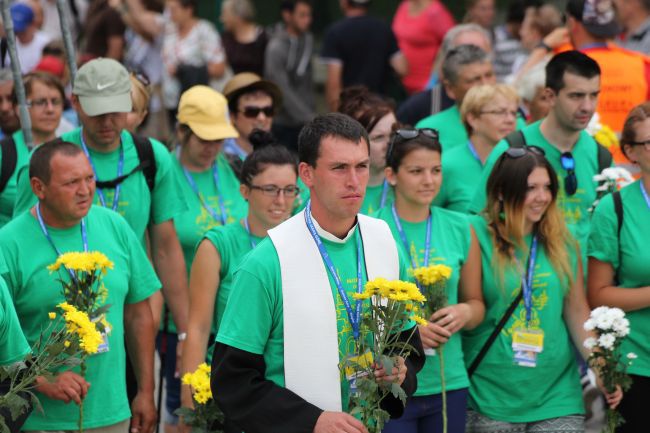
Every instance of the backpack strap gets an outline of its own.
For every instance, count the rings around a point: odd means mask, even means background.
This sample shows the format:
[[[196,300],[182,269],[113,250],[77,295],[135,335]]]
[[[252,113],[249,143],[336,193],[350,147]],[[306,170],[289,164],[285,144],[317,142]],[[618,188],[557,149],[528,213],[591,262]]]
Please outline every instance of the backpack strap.
[[[598,174],[602,173],[603,170],[610,167],[613,161],[613,157],[610,151],[599,143],[596,141],[597,149],[598,170]]]
[[[15,143],[12,137],[10,135],[0,140],[0,146],[2,158],[2,161],[0,169],[0,193],[2,193],[15,170],[17,162],[17,151]]]
[[[621,265],[620,236],[623,224],[624,215],[623,208],[622,199],[620,191],[613,191],[612,195],[614,206],[615,213],[617,218],[617,240],[618,244],[619,266],[619,270]],[[617,269],[614,276],[614,280],[617,285],[620,282],[619,273]]]
[[[137,152],[143,174],[150,192],[153,192],[155,182],[157,167],[152,143],[149,138],[140,136],[135,134],[132,134],[133,141]]]
[[[505,139],[510,147],[521,148],[526,146],[526,140],[524,135],[521,130],[515,130],[508,134]]]

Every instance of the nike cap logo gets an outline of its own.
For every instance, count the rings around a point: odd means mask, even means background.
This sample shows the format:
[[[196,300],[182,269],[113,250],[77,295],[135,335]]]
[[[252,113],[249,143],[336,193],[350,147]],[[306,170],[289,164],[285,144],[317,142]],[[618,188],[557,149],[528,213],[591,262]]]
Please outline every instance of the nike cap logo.
[[[98,91],[101,91],[115,84],[115,82],[111,82],[103,84],[99,83],[98,82],[97,87],[96,85]]]

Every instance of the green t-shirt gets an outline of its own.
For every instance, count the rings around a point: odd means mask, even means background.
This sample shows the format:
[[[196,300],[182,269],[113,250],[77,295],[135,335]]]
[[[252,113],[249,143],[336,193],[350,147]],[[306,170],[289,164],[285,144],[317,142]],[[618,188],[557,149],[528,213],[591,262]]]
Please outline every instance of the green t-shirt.
[[[363,202],[359,213],[366,215],[370,215],[382,208],[381,203],[384,187],[383,181],[381,184],[374,186],[367,186]],[[389,205],[394,201],[394,189],[390,185],[386,184],[386,197],[384,206]]]
[[[461,214],[432,206],[431,244],[429,254],[429,265],[442,264],[448,266],[452,269],[451,277],[447,283],[446,290],[448,298],[448,304],[453,305],[458,303],[458,286],[461,269],[465,262],[469,253],[471,238],[471,231],[469,222],[466,216]],[[392,215],[391,206],[386,206],[375,214],[374,216],[387,222],[399,247],[405,257],[412,257],[418,266],[424,266],[425,243],[427,222],[413,223],[400,219],[405,235],[409,242],[408,252],[402,241]],[[444,354],[446,387],[448,391],[469,387],[469,382],[465,368],[460,333],[455,333],[444,346]],[[437,353],[436,356],[427,356],[424,367],[418,374],[418,386],[415,396],[423,396],[441,393],[440,368],[440,361]]]
[[[273,243],[270,239],[265,239],[244,259],[236,273],[231,292],[217,336],[218,342],[258,355],[263,355],[266,367],[265,378],[284,388],[283,301],[282,297],[281,272],[278,255]],[[321,237],[350,299],[357,289],[357,243],[358,231],[355,227],[355,232],[344,241],[337,242]],[[331,277],[328,273],[332,294],[335,300],[339,341],[339,359],[343,360],[354,348],[354,338],[345,307]],[[344,411],[348,406],[349,385],[341,371],[341,392]],[[405,262],[400,255],[400,278],[406,278],[407,270]],[[364,280],[368,278],[364,271]]]
[[[483,165],[480,160],[475,157],[469,147],[469,141],[464,145],[458,146],[444,153],[442,158],[443,176],[443,180],[440,191],[434,201],[434,205],[458,212],[467,213],[476,192],[476,186],[479,185],[482,177]]]
[[[84,427],[91,428],[111,425],[129,418],[130,412],[126,392],[124,334],[124,305],[145,300],[161,286],[144,251],[132,230],[123,218],[112,211],[93,205],[86,218],[87,235],[89,251],[102,251],[114,264],[114,269],[108,271],[102,280],[109,292],[105,303],[110,304],[107,319],[113,329],[108,338],[109,348],[107,352],[90,355],[87,359],[86,380],[92,385],[84,401]],[[42,232],[37,219],[28,212],[19,216],[0,230],[0,251],[6,260],[8,270],[2,275],[7,283],[25,336],[30,344],[34,344],[49,323],[48,312],[62,313],[55,306],[65,300],[59,278],[69,279],[67,272],[51,273],[46,267],[56,261],[57,254]],[[78,406],[49,398],[37,393],[45,412],[34,411],[24,426],[24,430],[77,430]],[[61,252],[83,251],[80,225],[65,229],[48,228],[52,241]]]
[[[154,139],[150,139],[154,152],[156,163],[156,173],[154,189],[150,192],[142,171],[135,173],[122,182],[117,210],[127,221],[143,245],[145,240],[145,230],[149,223],[158,224],[170,220],[188,208],[185,199],[180,192],[180,188],[172,170],[172,156],[163,144]],[[120,151],[119,148],[109,153],[102,153],[89,149],[90,156],[95,168],[98,180],[110,180],[116,178]],[[18,188],[14,216],[19,214],[29,209],[37,202],[30,187],[27,167],[23,167],[18,176]],[[124,146],[124,174],[129,173],[140,164],[132,135],[124,129],[121,134],[122,145]],[[81,127],[62,135],[62,139],[81,146]],[[107,189],[103,191],[107,207],[112,208],[115,190]],[[95,195],[94,203],[100,205],[99,188]]]
[[[215,303],[212,325],[212,332],[216,335],[224,313],[231,291],[235,271],[246,255],[253,249],[251,241],[256,245],[260,243],[263,239],[251,234],[250,236],[239,220],[235,222],[224,226],[215,227],[204,234],[204,238],[210,241],[219,252],[221,264],[220,271],[220,282]]]
[[[531,329],[544,331],[543,351],[537,356],[537,366],[533,368],[520,366],[513,362],[512,335],[514,330],[525,326],[526,313],[522,299],[471,378],[469,407],[492,419],[509,422],[533,422],[551,418],[584,413],[581,387],[573,347],[568,329],[563,318],[564,302],[569,289],[566,282],[561,282],[540,243],[538,250],[533,281]],[[521,272],[514,263],[501,272],[496,264],[495,248],[486,222],[482,217],[474,216],[471,220],[481,247],[483,278],[483,293],[486,311],[484,320],[477,328],[463,333],[463,347],[467,367],[471,364],[513,300],[521,289]],[[577,273],[576,249],[569,248],[573,276]],[[527,263],[527,246],[525,252],[518,248],[515,253],[520,263]],[[524,241],[530,246],[530,234]]]
[[[248,205],[239,192],[240,183],[225,157],[220,153],[216,160],[219,184],[217,189],[215,185],[212,168],[200,173],[189,172],[201,194],[203,200],[219,215],[219,219],[215,220],[206,209],[186,178],[182,167],[177,158],[173,156],[173,173],[178,183],[181,187],[181,193],[186,199],[188,209],[174,217],[174,224],[184,253],[186,266],[189,273],[197,244],[208,230],[214,227],[222,225],[220,212],[219,197],[223,202],[226,213],[226,224],[239,220],[247,215]]]
[[[440,112],[420,120],[416,125],[417,129],[424,128],[430,128],[438,130],[440,143],[444,151],[448,151],[454,148],[462,145],[468,141],[469,137],[466,129],[462,121],[458,106],[456,104]],[[518,131],[526,126],[525,121],[518,113],[516,122]]]
[[[638,288],[650,286],[650,274],[647,267],[650,262],[650,224],[650,211],[641,192],[639,180],[621,190],[624,217],[619,239],[618,232],[618,221],[614,208],[612,196],[608,195],[601,199],[594,213],[588,247],[588,255],[613,266],[620,280],[619,287]],[[634,352],[638,356],[629,368],[630,373],[650,377],[650,307],[637,310],[626,312],[626,316],[629,320],[631,332],[623,342],[621,348],[622,353]]]
[[[23,333],[6,283],[2,277],[0,276],[0,366],[8,365],[22,360],[31,351]],[[0,254],[0,275],[8,273],[2,254]]]
[[[0,194],[0,227],[1,227],[8,223],[12,218],[17,191],[17,181],[19,170],[28,164],[29,158],[29,151],[24,142],[23,132],[19,130],[12,135],[16,148],[16,166],[13,173],[10,177],[4,189]],[[2,153],[0,149],[0,165],[2,162]]]
[[[293,215],[297,214],[304,209],[306,205],[310,198],[310,191],[309,189],[298,176],[296,183],[300,190],[299,194],[296,198],[294,202],[294,208],[292,214]]]
[[[564,189],[564,179],[568,173],[562,167],[560,159],[562,152],[545,138],[540,130],[541,120],[528,126],[522,130],[527,144],[537,146],[544,149],[546,157],[558,175],[559,189],[557,200],[557,205],[563,212],[567,225],[571,228],[581,247],[581,251],[585,251],[590,228],[590,214],[588,210],[596,199],[596,184],[592,179],[598,173],[597,145],[593,138],[585,131],[581,131],[579,138],[571,152],[575,161],[575,172],[579,188],[573,196],[566,196]],[[475,213],[479,212],[485,207],[486,199],[485,187],[489,176],[497,160],[508,148],[508,143],[502,139],[491,153],[486,162],[482,178],[477,188],[470,210]]]

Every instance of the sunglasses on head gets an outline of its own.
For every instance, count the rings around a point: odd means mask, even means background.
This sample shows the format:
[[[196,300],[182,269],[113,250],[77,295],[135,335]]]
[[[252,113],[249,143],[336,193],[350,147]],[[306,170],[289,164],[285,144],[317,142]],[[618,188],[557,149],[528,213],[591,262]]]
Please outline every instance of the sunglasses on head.
[[[272,117],[274,114],[274,107],[272,106],[258,107],[248,106],[239,111],[246,117],[249,118],[254,118],[258,117],[260,113],[264,113],[265,117]]]
[[[387,161],[392,154],[393,149],[397,138],[399,138],[403,141],[406,141],[414,139],[421,135],[434,140],[439,140],[439,134],[437,130],[429,128],[422,128],[420,129],[398,129],[395,131],[393,133],[387,153]]]
[[[566,195],[571,196],[577,192],[577,188],[578,184],[577,179],[575,172],[575,161],[573,155],[569,152],[565,152],[561,154],[560,161],[562,167],[567,173],[564,179],[564,188]]]
[[[146,87],[148,87],[151,83],[149,78],[147,74],[141,71],[139,71],[133,70],[135,71],[131,71],[131,73],[136,80],[137,80]]]
[[[496,170],[499,170],[505,159],[518,159],[530,153],[532,153],[541,156],[545,156],[545,150],[537,146],[531,145],[532,146],[516,147],[509,147],[504,153],[498,161],[497,165]]]

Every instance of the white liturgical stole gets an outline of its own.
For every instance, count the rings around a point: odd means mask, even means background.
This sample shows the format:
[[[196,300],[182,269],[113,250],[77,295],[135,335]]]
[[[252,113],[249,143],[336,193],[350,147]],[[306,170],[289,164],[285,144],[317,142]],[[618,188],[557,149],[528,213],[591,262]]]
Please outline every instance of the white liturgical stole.
[[[281,271],[283,306],[285,387],[324,411],[342,411],[342,402],[340,388],[339,354],[337,322],[335,303],[328,277],[328,273],[317,246],[307,227],[303,211],[268,232],[278,254]],[[381,277],[390,280],[399,279],[399,259],[396,245],[388,226],[384,221],[358,214],[358,225],[362,240],[367,274],[369,279]],[[321,237],[335,238],[319,228],[315,219],[314,223]]]

